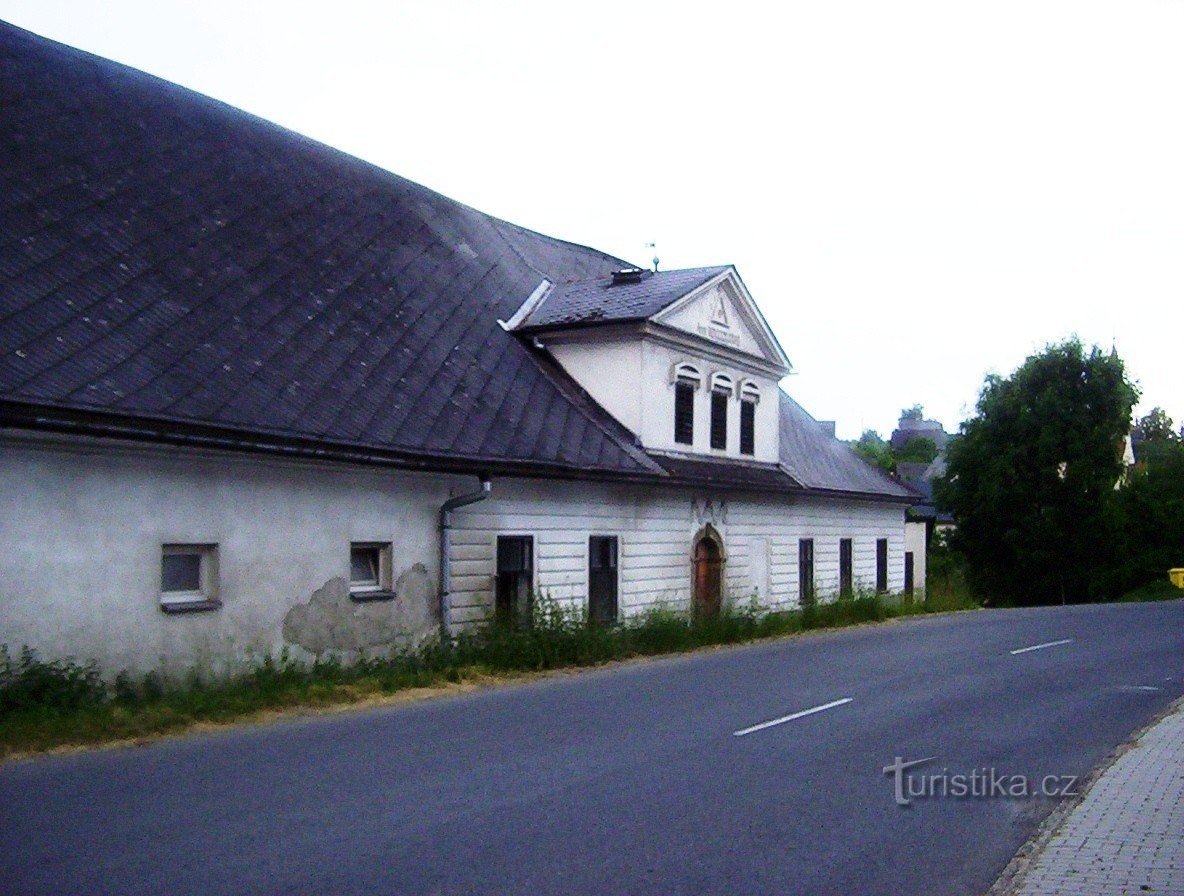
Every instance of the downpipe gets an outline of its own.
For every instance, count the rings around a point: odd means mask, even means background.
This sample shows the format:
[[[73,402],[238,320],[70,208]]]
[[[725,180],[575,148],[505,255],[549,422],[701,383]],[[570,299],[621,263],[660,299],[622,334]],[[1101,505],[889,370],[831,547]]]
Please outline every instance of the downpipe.
[[[450,634],[450,583],[451,569],[450,546],[451,512],[456,509],[482,501],[489,497],[492,485],[490,477],[482,476],[479,490],[448,499],[441,507],[439,515],[440,591],[439,598],[441,637],[446,639]]]

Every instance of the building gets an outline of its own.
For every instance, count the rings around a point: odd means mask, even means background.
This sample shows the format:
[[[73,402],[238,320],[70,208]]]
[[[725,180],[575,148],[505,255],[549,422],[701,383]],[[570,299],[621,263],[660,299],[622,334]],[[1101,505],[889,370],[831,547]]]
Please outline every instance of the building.
[[[347,155],[175,85],[4,25],[0,29],[4,97],[0,105],[0,524],[0,643],[98,661],[105,670],[200,667],[216,673],[286,647],[301,656],[379,652],[500,614],[513,619],[541,592],[607,622],[658,604],[709,613],[738,598],[780,607],[858,587],[900,590],[904,583],[904,509],[916,496],[854,455],[778,388],[790,364],[734,267],[656,272],[498,220]]]

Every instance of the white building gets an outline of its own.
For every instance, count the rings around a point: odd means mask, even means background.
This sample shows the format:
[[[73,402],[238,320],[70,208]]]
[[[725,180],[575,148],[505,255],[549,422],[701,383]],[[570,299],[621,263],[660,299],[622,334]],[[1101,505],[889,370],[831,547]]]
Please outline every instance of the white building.
[[[856,457],[778,388],[790,364],[734,267],[644,273],[613,257],[510,225],[324,146],[184,89],[4,25],[0,27],[0,55],[10,95],[0,107],[4,189],[0,201],[0,644],[99,661],[104,670],[203,667],[216,670],[286,647],[300,654],[381,652],[436,631],[524,611],[531,594],[545,593],[608,622],[659,604],[713,614],[725,601],[751,598],[779,608],[856,587],[898,591],[905,585],[904,509],[917,496]]]

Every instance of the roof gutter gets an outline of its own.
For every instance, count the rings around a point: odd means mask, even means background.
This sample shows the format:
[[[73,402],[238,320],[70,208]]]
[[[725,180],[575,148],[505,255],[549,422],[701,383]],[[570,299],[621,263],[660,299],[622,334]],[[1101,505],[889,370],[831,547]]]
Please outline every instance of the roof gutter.
[[[609,470],[554,463],[491,459],[459,455],[436,455],[358,445],[319,441],[314,438],[249,431],[163,419],[132,417],[109,413],[59,408],[0,399],[0,426],[89,437],[106,438],[216,450],[401,469],[432,473],[467,474],[483,471],[505,475],[540,478],[647,482],[662,481],[662,473]]]

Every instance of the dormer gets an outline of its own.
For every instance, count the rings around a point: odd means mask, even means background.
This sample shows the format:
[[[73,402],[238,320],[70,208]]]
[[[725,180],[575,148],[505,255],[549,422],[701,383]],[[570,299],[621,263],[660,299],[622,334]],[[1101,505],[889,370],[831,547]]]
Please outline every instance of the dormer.
[[[791,370],[790,363],[733,266],[723,267],[658,272],[629,269],[605,277],[555,284],[544,281],[505,326],[545,347],[591,396],[637,436],[647,450],[671,454],[769,462],[778,461],[777,382]]]

